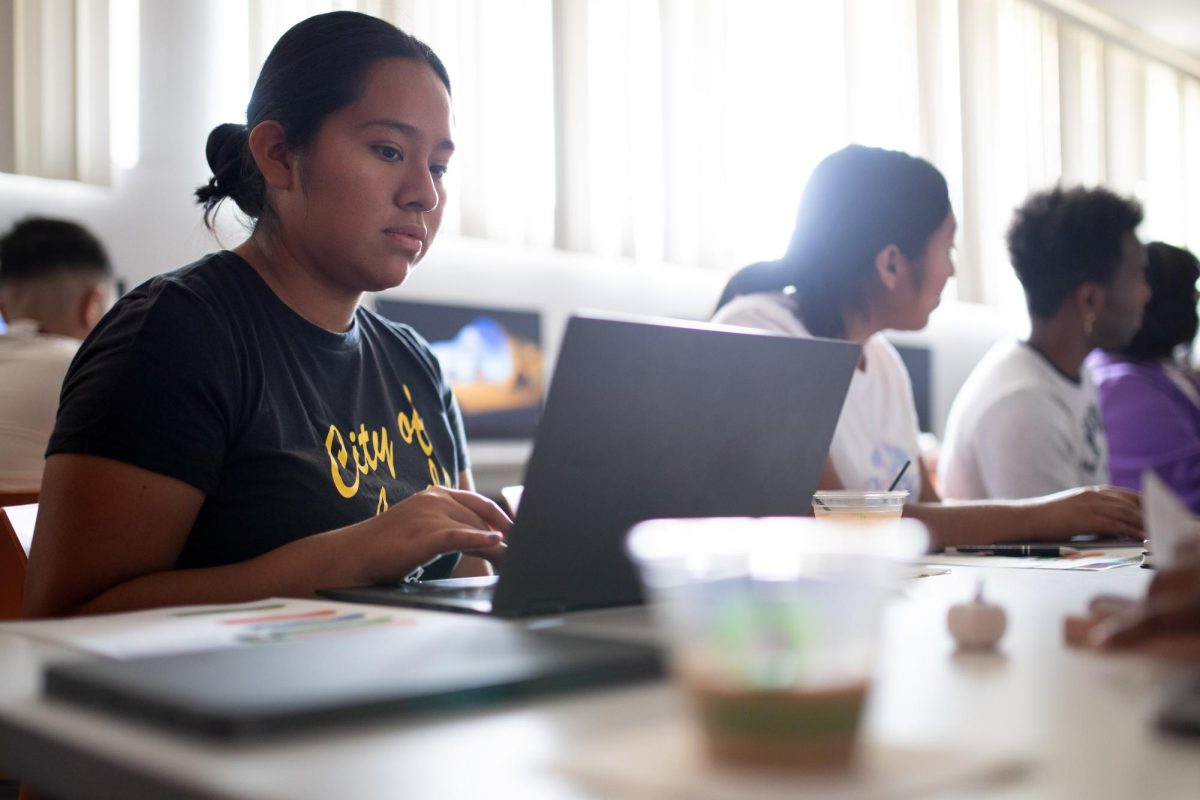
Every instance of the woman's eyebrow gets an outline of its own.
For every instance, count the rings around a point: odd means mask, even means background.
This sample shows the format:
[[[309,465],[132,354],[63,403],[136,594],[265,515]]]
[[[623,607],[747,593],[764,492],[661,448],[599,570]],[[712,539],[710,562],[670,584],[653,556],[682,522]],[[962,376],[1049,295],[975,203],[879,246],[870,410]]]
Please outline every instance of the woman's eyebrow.
[[[415,138],[421,135],[421,130],[411,124],[390,118],[381,118],[363,122],[359,127],[363,128],[375,126],[380,126],[395,130],[406,136]],[[438,150],[447,150],[453,152],[456,146],[450,139],[444,139],[434,148]]]

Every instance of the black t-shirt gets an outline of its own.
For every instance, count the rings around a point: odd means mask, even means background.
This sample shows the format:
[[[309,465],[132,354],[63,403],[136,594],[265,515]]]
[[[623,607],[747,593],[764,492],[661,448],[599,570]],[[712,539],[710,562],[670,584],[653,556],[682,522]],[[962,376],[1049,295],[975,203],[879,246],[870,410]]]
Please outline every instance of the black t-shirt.
[[[178,568],[215,566],[244,561],[300,538],[365,520],[429,485],[458,486],[459,471],[469,468],[460,411],[429,347],[413,330],[359,307],[348,333],[332,333],[308,322],[283,303],[245,260],[230,252],[217,252],[178,270],[153,278],[124,297],[84,342],[66,378],[49,452],[99,455],[182,480],[202,490],[207,496],[177,562]],[[425,578],[447,574],[457,558],[448,556],[425,569]]]

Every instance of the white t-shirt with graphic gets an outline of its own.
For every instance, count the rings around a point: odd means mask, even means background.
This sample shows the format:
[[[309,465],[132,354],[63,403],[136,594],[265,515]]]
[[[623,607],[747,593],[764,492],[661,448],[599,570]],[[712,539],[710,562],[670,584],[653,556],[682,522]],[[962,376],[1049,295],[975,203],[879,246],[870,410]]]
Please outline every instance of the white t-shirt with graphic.
[[[908,489],[910,501],[919,499],[921,491],[918,439],[918,420],[910,377],[897,351],[880,333],[868,338],[863,348],[863,361],[852,377],[845,403],[834,434],[829,456],[846,489],[887,490],[906,461],[912,461],[896,489]],[[795,314],[795,302],[792,296],[779,292],[739,295],[714,315],[714,322],[742,326],[808,338],[812,336]],[[796,413],[804,413],[803,398],[797,398]],[[812,375],[814,381],[820,380],[820,375]]]
[[[967,379],[951,407],[939,468],[939,478],[943,497],[959,499],[1009,499],[1035,497],[1071,488],[1109,482],[1107,446],[1095,388],[1086,368],[1077,382],[1066,376],[1029,345],[1015,340],[1004,340],[993,346]]]

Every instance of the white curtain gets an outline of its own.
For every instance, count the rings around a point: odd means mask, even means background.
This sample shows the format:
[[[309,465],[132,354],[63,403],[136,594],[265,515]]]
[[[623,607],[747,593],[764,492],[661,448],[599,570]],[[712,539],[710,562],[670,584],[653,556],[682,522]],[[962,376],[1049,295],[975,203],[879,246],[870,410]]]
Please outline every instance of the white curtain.
[[[1008,265],[1003,238],[1012,210],[1029,192],[1055,184],[1102,184],[1142,200],[1147,213],[1141,236],[1198,248],[1200,243],[1200,130],[1197,126],[1200,79],[1134,51],[1062,15],[1021,0],[962,0],[963,168],[963,253],[959,283],[962,298],[1001,304],[1021,303],[1020,288]]]
[[[1011,306],[1023,302],[1008,263],[1003,237],[1013,209],[1030,192],[1059,182],[1107,185],[1142,199],[1148,212],[1142,235],[1200,249],[1200,70],[1168,64],[1047,4],[1018,0],[359,0],[253,0],[250,71],[255,74],[271,43],[296,19],[331,7],[356,8],[388,18],[428,42],[446,62],[454,84],[459,150],[452,172],[447,231],[529,246],[559,248],[627,258],[631,269],[664,261],[728,271],[782,253],[805,178],[818,159],[850,141],[903,149],[931,159],[946,174],[960,221],[958,297]]]
[[[0,171],[107,185],[111,175],[109,127],[109,6],[107,0],[0,0],[0,62],[9,66],[0,72]]]

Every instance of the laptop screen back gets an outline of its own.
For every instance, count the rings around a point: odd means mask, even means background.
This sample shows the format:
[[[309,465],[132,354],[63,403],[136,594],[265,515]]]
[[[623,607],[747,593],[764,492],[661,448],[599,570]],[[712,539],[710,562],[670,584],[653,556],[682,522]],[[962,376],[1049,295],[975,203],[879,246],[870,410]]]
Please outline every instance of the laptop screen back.
[[[805,340],[713,325],[576,315],[568,324],[525,478],[525,488],[493,606],[495,614],[519,615],[640,602],[639,582],[623,548],[624,534],[639,520],[666,517],[807,515],[859,352],[857,344],[824,340]]]

